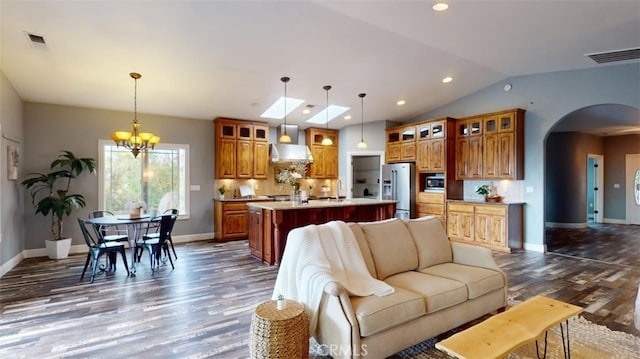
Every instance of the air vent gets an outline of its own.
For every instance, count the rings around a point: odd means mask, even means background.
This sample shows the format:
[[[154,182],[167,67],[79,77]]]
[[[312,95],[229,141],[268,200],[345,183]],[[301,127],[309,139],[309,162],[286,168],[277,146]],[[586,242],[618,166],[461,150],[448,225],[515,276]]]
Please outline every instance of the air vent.
[[[29,43],[33,48],[37,48],[46,49],[47,45],[44,36],[42,35],[37,34],[28,32],[24,32],[26,36],[29,41]]]
[[[584,55],[589,57],[597,63],[599,64],[606,63],[614,62],[640,59],[640,48],[630,48],[632,49],[617,50],[613,51],[596,53],[586,54]]]

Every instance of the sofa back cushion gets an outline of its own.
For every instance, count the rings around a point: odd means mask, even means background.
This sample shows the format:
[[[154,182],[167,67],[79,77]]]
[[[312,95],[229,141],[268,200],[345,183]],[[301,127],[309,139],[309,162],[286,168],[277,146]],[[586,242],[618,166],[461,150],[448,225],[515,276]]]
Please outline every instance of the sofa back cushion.
[[[364,222],[358,223],[364,234],[372,255],[374,261],[378,280],[383,280],[387,277],[395,274],[412,270],[416,270],[418,266],[418,258],[416,246],[405,224],[400,219],[395,219],[373,222]]]
[[[431,266],[444,263],[453,262],[453,257],[452,252],[448,237],[440,220],[436,217],[422,217],[424,218],[413,219],[406,222],[406,225],[415,243],[417,250],[419,262],[418,267],[419,271]]]
[[[347,223],[349,227],[353,233],[360,250],[365,263],[368,270],[372,277],[377,278],[375,266],[373,258],[369,247],[364,234],[360,226],[356,223]]]

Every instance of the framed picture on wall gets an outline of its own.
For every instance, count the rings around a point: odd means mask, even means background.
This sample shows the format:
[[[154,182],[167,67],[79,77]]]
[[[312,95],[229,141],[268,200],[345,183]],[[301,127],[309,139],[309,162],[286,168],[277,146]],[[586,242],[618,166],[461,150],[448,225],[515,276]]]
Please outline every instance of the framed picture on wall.
[[[18,147],[13,145],[7,145],[7,180],[18,180],[18,172],[19,158]]]

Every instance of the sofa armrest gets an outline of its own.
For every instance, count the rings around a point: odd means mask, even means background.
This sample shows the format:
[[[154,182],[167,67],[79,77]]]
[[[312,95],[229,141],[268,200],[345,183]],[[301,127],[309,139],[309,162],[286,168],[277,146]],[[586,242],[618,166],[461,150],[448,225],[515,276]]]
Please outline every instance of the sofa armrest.
[[[452,250],[454,263],[486,268],[501,271],[494,259],[491,250],[487,248],[458,242],[450,242]]]
[[[327,283],[324,289],[324,292],[332,296],[334,296],[338,297],[342,295],[346,295],[346,290],[340,283],[336,282],[331,282]]]

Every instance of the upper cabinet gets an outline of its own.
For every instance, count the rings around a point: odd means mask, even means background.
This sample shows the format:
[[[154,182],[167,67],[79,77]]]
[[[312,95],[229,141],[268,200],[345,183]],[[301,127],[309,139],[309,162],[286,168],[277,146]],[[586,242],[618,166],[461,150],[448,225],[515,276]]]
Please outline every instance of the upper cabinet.
[[[415,125],[410,125],[406,126],[402,126],[386,129],[386,163],[398,162],[415,161],[417,153],[417,129]]]
[[[524,178],[524,109],[515,109],[502,112],[475,116],[471,118],[458,120],[456,124],[456,179],[503,179],[520,180]]]
[[[338,131],[318,128],[307,128],[305,131],[305,141],[312,154],[314,161],[309,167],[309,172],[307,176],[318,179],[338,179]],[[322,140],[326,137],[330,138],[333,144],[328,146],[322,144]]]
[[[418,137],[416,163],[417,170],[423,172],[446,172],[446,166],[447,153],[446,140],[450,130],[447,130],[448,120],[439,120],[429,122],[421,123],[416,126]]]
[[[266,179],[268,175],[268,164],[269,160],[268,145],[268,124],[264,123],[222,118],[218,118],[214,120],[215,126],[215,146],[216,150],[215,159],[215,175],[216,179],[230,179],[243,178]]]

